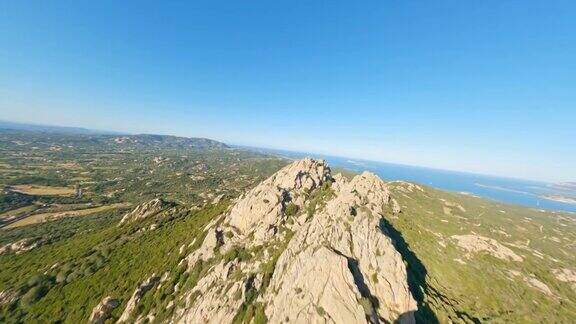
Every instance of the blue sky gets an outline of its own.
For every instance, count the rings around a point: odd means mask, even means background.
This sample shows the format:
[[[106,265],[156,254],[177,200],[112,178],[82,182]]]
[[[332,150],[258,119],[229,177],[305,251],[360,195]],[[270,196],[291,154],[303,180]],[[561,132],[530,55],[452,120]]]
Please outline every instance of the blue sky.
[[[315,152],[432,167],[542,180],[565,181],[576,179],[576,1],[460,1],[172,1],[164,2],[96,1],[5,1],[0,2],[0,119],[125,131],[211,137],[231,143]]]

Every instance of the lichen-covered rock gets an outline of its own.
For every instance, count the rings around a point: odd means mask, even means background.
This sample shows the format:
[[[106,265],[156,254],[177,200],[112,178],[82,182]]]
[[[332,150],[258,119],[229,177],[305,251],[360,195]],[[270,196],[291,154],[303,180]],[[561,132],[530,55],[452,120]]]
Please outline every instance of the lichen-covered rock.
[[[340,323],[358,323],[365,322],[366,315],[363,308],[358,302],[363,297],[354,281],[354,278],[348,266],[348,259],[344,256],[325,246],[311,246],[290,257],[290,262],[280,262],[278,266],[285,269],[276,273],[269,292],[265,297],[269,305],[266,309],[266,314],[271,323],[278,323],[284,321],[299,323],[309,322],[315,319]]]
[[[111,311],[115,308],[119,306],[120,302],[117,300],[109,296],[107,296],[97,305],[94,308],[89,319],[89,323],[94,324],[103,324],[110,315]]]
[[[210,269],[206,276],[200,279],[196,286],[192,291],[188,293],[186,298],[188,306],[186,310],[180,314],[180,321],[187,323],[231,323],[242,303],[245,295],[244,288],[245,286],[244,281],[230,278],[233,272],[238,269],[239,265],[237,261],[233,261],[228,263],[221,262]]]
[[[554,275],[559,281],[569,283],[574,290],[576,290],[576,270],[569,269],[563,268],[565,269],[554,269],[553,272]]]

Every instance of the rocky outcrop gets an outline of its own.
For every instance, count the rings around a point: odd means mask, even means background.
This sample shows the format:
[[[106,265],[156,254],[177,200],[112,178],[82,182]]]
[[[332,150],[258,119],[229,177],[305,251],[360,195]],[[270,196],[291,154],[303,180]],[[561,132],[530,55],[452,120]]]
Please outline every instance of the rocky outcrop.
[[[365,172],[349,181],[338,175],[332,177],[330,169],[324,161],[305,159],[290,164],[241,197],[229,211],[209,225],[206,236],[200,248],[187,257],[189,271],[203,274],[192,290],[185,295],[185,306],[175,311],[175,321],[190,323],[229,323],[236,319],[249,322],[254,318],[265,317],[271,322],[322,322],[345,323],[414,322],[413,312],[418,308],[410,291],[404,261],[380,223],[384,212],[398,214],[400,207],[391,202],[387,185],[374,174]]]
[[[135,209],[128,213],[124,215],[121,221],[120,220],[120,225],[131,222],[148,218],[170,207],[174,207],[174,204],[158,198],[145,203],[138,205]]]
[[[25,238],[15,242],[9,243],[1,247],[0,248],[0,255],[9,254],[18,254],[29,251],[42,245],[43,241],[42,239]]]
[[[356,322],[364,318],[372,322],[384,321],[393,322],[406,313],[416,310],[416,303],[409,290],[405,266],[391,239],[383,233],[380,224],[380,217],[390,198],[385,183],[372,173],[362,173],[347,184],[343,178],[338,183],[334,198],[328,201],[325,208],[315,214],[313,219],[300,228],[278,261],[269,289],[264,297],[267,302],[266,314],[272,322],[279,322],[286,318],[292,321],[299,322],[318,317],[339,323]],[[402,317],[405,322],[414,321],[413,317]]]
[[[507,247],[501,244],[494,239],[473,234],[468,234],[466,235],[453,235],[451,237],[459,247],[467,252],[466,256],[471,257],[475,253],[484,252],[502,260],[511,261],[522,262],[523,258]]]
[[[142,298],[146,293],[160,282],[161,277],[155,274],[152,275],[152,276],[138,286],[128,301],[126,306],[121,316],[118,321],[118,323],[128,322],[132,313]]]
[[[284,212],[288,204],[292,203],[300,207],[304,206],[305,194],[317,188],[325,182],[331,179],[330,170],[324,161],[316,161],[309,159],[305,159],[295,162],[281,170],[249,192],[233,207],[227,219],[227,223],[242,235],[253,234],[256,244],[265,242],[273,236],[284,219]]]
[[[574,290],[576,291],[576,270],[569,269],[563,268],[565,269],[555,269],[552,271],[554,275],[557,279],[558,280],[562,282],[569,283]]]
[[[544,283],[536,278],[533,274],[527,275],[515,270],[508,270],[508,274],[512,277],[518,277],[524,281],[529,287],[533,288],[550,297],[554,297],[554,295],[549,287]]]
[[[10,304],[18,299],[19,295],[17,291],[12,289],[10,289],[6,290],[0,291],[0,305]]]
[[[101,324],[105,323],[106,319],[109,318],[110,314],[114,308],[118,307],[120,303],[118,300],[112,298],[112,297],[108,296],[103,299],[98,305],[94,307],[89,320],[89,323],[94,324]]]

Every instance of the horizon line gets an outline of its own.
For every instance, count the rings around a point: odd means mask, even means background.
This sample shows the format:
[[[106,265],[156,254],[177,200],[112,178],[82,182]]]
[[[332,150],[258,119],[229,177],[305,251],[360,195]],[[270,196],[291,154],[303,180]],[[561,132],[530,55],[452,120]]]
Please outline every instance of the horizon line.
[[[369,162],[390,164],[400,166],[412,167],[439,171],[443,171],[473,175],[487,176],[508,179],[550,184],[569,183],[576,181],[576,180],[564,180],[560,181],[552,180],[539,180],[520,177],[501,175],[465,170],[458,170],[439,167],[430,166],[407,163],[395,162],[359,157],[344,156],[339,154],[315,152],[311,151],[303,151],[279,147],[263,146],[255,146],[252,144],[233,143],[228,141],[205,136],[195,136],[168,134],[162,134],[150,132],[137,132],[121,131],[88,127],[84,126],[75,126],[48,124],[40,122],[16,121],[12,121],[0,118],[0,122],[41,127],[49,127],[62,128],[79,129],[96,132],[101,132],[101,135],[148,135],[173,136],[187,138],[202,138],[217,141],[227,145],[257,149],[272,150],[278,150],[296,153],[324,155],[324,156]]]

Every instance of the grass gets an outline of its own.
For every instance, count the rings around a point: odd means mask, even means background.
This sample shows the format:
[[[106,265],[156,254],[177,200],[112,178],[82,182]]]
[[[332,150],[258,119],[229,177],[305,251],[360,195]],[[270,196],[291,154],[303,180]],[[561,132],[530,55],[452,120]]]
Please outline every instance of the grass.
[[[4,227],[7,229],[19,227],[34,224],[45,222],[67,217],[77,217],[89,215],[113,209],[130,207],[131,203],[117,203],[108,205],[96,207],[60,212],[56,212],[36,214],[30,216],[15,222]]]
[[[181,256],[176,252],[181,245],[190,243],[196,236],[201,234],[206,223],[226,208],[226,203],[190,213],[182,209],[171,217],[166,217],[157,230],[149,232],[137,232],[136,228],[116,226],[121,214],[112,214],[113,218],[108,217],[100,227],[87,232],[81,232],[71,237],[20,255],[0,257],[0,265],[3,270],[0,276],[0,291],[12,287],[21,290],[23,294],[30,294],[27,302],[0,306],[0,322],[22,321],[27,322],[86,322],[93,307],[104,297],[110,295],[123,301],[122,306],[118,307],[113,314],[114,318],[118,317],[126,302],[138,284],[154,273],[171,272],[170,279],[173,286],[179,278],[176,274]],[[150,307],[159,307],[168,302],[169,294],[161,295],[151,294],[146,300]],[[97,214],[86,218],[85,228],[93,228],[93,222],[99,219]],[[39,282],[30,278],[46,272],[46,279]],[[67,281],[58,280],[58,275],[64,271]],[[144,221],[140,226],[145,227],[149,224]],[[63,223],[67,218],[55,222]]]
[[[73,187],[44,186],[41,185],[10,185],[10,190],[20,193],[30,195],[53,196],[69,196],[75,194],[75,188]]]
[[[35,204],[31,204],[33,205],[30,205],[11,210],[4,213],[0,214],[0,220],[4,220],[12,217],[22,215],[27,213],[31,213],[39,208],[39,206]]]
[[[408,270],[414,280],[415,291],[422,288],[425,292],[420,302],[431,310],[440,322],[481,321],[542,323],[540,322],[570,322],[576,314],[576,305],[572,301],[576,300],[576,292],[553,276],[551,270],[561,268],[576,269],[576,247],[572,244],[576,239],[576,222],[573,215],[540,211],[523,207],[501,204],[486,200],[455,193],[451,193],[424,187],[425,191],[407,191],[405,185],[396,183],[391,185],[393,197],[401,204],[402,210],[398,217],[386,217],[386,221],[395,235],[396,245],[401,244],[400,251],[409,262]],[[501,260],[488,253],[468,254],[457,246],[450,236],[472,234],[492,238],[522,256],[525,261],[519,262]],[[509,270],[517,271],[528,277],[534,276],[550,288],[554,296],[549,296],[529,285],[520,277],[510,277]],[[385,215],[392,215],[390,210]]]

